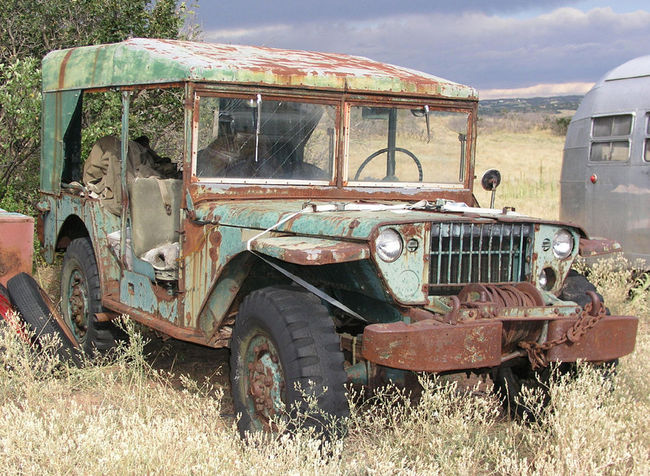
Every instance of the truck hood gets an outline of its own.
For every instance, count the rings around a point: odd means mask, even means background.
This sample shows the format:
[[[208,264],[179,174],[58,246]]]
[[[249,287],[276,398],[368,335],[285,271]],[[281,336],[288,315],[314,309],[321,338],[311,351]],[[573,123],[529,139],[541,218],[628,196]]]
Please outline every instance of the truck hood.
[[[516,223],[521,222],[560,225],[566,225],[560,222],[536,219],[510,211],[469,207],[463,203],[445,201],[436,203],[424,202],[413,203],[405,202],[339,202],[323,201],[307,202],[303,201],[267,200],[263,202],[243,200],[213,203],[202,203],[194,209],[194,220],[200,223],[220,225],[263,230],[268,229],[295,234],[367,240],[376,228],[385,225],[429,222]],[[570,224],[582,235],[586,236],[582,230]]]

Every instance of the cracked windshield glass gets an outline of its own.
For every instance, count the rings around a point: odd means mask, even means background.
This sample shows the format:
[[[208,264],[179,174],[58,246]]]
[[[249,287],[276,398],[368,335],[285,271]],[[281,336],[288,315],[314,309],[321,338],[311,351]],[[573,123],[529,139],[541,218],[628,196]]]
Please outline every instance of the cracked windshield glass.
[[[336,106],[281,100],[268,100],[259,96],[248,99],[209,97],[200,97],[196,176],[205,179],[212,178],[229,181],[233,179],[279,183],[288,181],[329,182],[333,173],[336,138],[335,122],[337,111]]]
[[[430,110],[428,106],[416,108],[394,108],[359,106],[352,106],[350,112],[350,124],[348,170],[348,181],[369,185],[376,182],[386,186],[391,183],[436,184],[457,184],[463,182],[467,150],[468,113],[462,112]]]

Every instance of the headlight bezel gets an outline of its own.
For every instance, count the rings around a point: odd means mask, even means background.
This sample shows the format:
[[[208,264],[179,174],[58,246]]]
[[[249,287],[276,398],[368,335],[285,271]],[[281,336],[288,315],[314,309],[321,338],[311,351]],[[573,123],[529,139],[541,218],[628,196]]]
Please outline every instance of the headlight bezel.
[[[404,250],[404,241],[400,233],[396,230],[392,228],[386,228],[378,234],[374,242],[376,255],[383,261],[389,263],[396,261],[402,254]],[[387,250],[387,246],[393,248]]]
[[[551,249],[555,258],[562,260],[569,258],[573,253],[575,245],[575,240],[573,234],[568,230],[564,228],[560,228],[555,233],[553,237]]]

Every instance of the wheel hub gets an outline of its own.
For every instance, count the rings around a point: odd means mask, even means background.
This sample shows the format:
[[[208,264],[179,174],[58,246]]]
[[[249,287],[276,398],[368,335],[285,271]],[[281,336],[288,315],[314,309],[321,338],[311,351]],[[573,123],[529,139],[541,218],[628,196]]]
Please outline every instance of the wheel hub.
[[[267,430],[276,430],[273,417],[281,417],[281,413],[285,406],[285,386],[283,373],[277,351],[272,342],[265,336],[258,335],[252,339],[247,352],[248,384],[249,409],[260,424]]]
[[[70,275],[68,304],[69,308],[69,316],[73,325],[74,331],[80,339],[86,335],[87,325],[86,319],[88,306],[88,298],[86,290],[85,281],[83,276],[77,269]]]

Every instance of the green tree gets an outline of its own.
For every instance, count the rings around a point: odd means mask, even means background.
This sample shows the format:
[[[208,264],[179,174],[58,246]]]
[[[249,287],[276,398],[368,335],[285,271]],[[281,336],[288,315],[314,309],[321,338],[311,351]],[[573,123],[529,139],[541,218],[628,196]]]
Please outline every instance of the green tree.
[[[0,23],[4,26],[0,31],[0,207],[29,212],[38,192],[38,172],[40,137],[40,60],[45,54],[54,49],[122,41],[130,37],[181,39],[197,35],[195,27],[185,27],[189,12],[185,4],[172,0],[5,0],[0,11]]]

